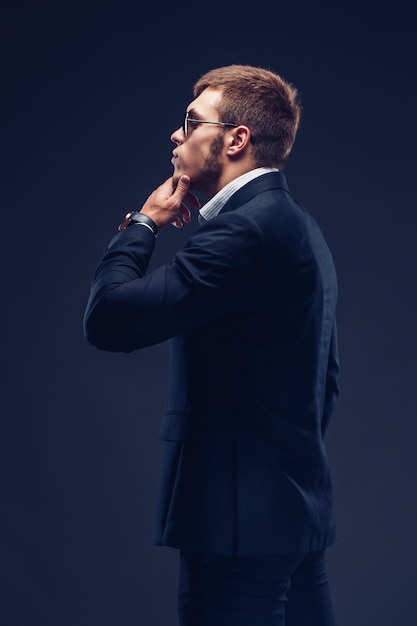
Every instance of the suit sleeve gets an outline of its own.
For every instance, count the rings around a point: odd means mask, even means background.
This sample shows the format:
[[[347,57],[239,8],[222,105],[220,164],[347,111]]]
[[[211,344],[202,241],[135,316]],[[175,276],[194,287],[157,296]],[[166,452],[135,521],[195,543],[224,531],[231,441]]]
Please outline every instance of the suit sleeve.
[[[226,213],[211,220],[199,228],[186,245],[171,261],[151,272],[146,272],[155,244],[155,238],[147,228],[131,226],[114,237],[106,249],[94,275],[84,318],[84,333],[87,341],[99,349],[116,352],[130,352],[168,339],[208,320],[232,311],[243,298],[248,284],[256,278],[264,253],[262,233],[256,223],[247,216],[236,213]]]
[[[326,432],[338,397],[340,392],[338,381],[339,373],[339,362],[338,353],[337,330],[336,323],[335,321],[333,328],[330,345],[326,382],[324,408],[321,427],[322,432],[322,436],[324,436]]]

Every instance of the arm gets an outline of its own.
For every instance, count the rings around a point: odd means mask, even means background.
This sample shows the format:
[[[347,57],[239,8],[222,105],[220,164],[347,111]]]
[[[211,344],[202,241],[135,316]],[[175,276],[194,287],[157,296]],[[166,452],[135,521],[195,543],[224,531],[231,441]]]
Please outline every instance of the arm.
[[[260,259],[263,255],[263,239],[258,226],[248,217],[232,212],[220,216],[201,226],[183,249],[168,263],[151,272],[145,273],[155,245],[155,238],[149,229],[134,224],[113,238],[97,268],[93,281],[84,319],[84,330],[87,341],[101,350],[130,352],[165,340],[208,320],[231,311],[245,295],[248,280],[254,280]]]

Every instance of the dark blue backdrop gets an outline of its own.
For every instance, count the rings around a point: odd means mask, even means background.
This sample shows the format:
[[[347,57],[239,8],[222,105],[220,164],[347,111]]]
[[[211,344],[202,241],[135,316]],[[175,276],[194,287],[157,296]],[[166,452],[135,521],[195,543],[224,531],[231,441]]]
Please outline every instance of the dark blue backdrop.
[[[155,3],[145,9],[135,2],[3,3],[1,19],[2,66],[2,259],[1,528],[0,622],[6,626],[127,626],[175,624],[176,552],[150,546],[160,455],[157,433],[167,378],[167,345],[163,344],[127,356],[100,353],[84,343],[81,324],[91,277],[102,250],[126,210],[140,206],[152,189],[171,174],[171,131],[179,125],[195,79],[209,68],[236,62],[265,66],[281,73],[301,90],[304,112],[301,130],[286,172],[292,194],[316,216],[333,250],[340,282],[339,325],[343,391],[327,441],[334,478],[339,541],[328,555],[338,626],[414,626],[417,622],[415,587],[417,507],[416,502],[416,224],[415,182],[416,150],[416,44],[412,2],[295,2],[266,2],[249,8],[235,2],[201,5]],[[191,232],[192,228],[168,229],[161,233],[152,266],[169,258]]]

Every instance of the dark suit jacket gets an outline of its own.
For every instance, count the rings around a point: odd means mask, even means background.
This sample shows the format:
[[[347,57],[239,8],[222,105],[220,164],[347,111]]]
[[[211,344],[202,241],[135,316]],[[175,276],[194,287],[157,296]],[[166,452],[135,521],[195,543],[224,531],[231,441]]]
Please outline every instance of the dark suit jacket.
[[[304,552],[322,549],[334,541],[331,480],[323,439],[338,393],[338,364],[335,319],[337,284],[332,257],[318,226],[306,210],[290,198],[283,173],[268,173],[250,182],[234,194],[218,216],[200,226],[184,248],[166,265],[145,274],[155,243],[153,234],[146,228],[133,225],[112,239],[96,271],[85,316],[85,334],[88,341],[102,350],[129,352],[173,337],[171,377],[160,435],[165,442],[155,537],[155,544],[234,555]]]

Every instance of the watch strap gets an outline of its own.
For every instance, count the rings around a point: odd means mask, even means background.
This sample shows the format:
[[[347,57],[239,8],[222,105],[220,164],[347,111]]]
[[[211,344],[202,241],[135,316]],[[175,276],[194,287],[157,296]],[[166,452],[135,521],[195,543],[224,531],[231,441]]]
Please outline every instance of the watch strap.
[[[126,214],[124,219],[119,226],[117,230],[121,231],[133,224],[142,224],[148,226],[152,231],[155,237],[158,235],[158,228],[155,222],[151,218],[144,214],[139,211],[131,211]]]

